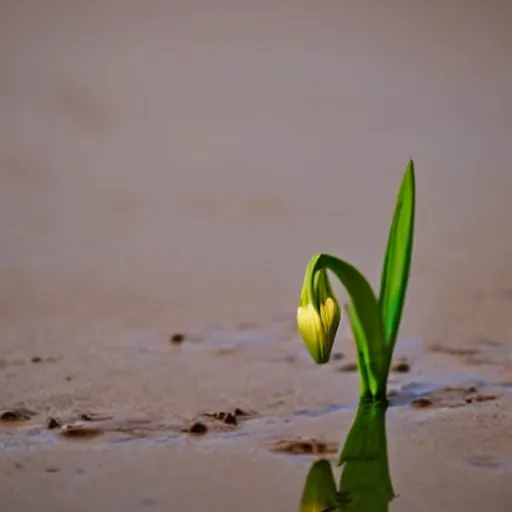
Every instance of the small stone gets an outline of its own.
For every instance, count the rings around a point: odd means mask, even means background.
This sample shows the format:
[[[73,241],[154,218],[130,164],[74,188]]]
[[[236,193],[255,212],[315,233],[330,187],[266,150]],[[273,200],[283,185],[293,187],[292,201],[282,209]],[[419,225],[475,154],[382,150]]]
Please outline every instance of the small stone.
[[[189,433],[197,435],[202,435],[207,433],[208,429],[206,425],[200,422],[195,422],[188,430]]]
[[[237,425],[238,422],[236,416],[233,414],[231,413],[227,413],[224,419],[224,423],[226,424],[233,425]]]
[[[170,342],[173,344],[182,344],[185,339],[185,335],[182,333],[173,333],[170,338]]]
[[[406,361],[398,361],[392,368],[392,372],[397,373],[408,373],[410,370],[410,366],[408,362]]]
[[[52,417],[48,417],[50,418],[47,418],[46,427],[49,429],[53,429],[61,427],[61,425],[59,422],[59,421]]]
[[[36,356],[31,358],[31,362],[35,364],[40,363],[42,362],[42,358],[38,356]]]

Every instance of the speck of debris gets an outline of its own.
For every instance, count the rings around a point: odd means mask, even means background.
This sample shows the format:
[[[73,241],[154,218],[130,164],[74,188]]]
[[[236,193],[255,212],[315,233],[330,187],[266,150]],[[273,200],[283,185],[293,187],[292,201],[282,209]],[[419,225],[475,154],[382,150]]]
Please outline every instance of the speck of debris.
[[[200,422],[195,422],[189,427],[191,428],[186,429],[187,432],[191,434],[200,435],[206,434],[208,430],[207,426],[204,423]]]
[[[173,333],[170,338],[170,342],[173,344],[182,344],[185,339],[185,335],[182,333]]]
[[[337,369],[337,371],[342,372],[355,372],[358,370],[358,366],[357,363],[346,363]]]
[[[334,352],[331,357],[333,361],[338,361],[344,358],[344,354],[340,352]]]
[[[429,407],[432,405],[432,401],[426,398],[419,398],[414,400],[413,400],[410,405],[415,408],[424,408]]]
[[[96,437],[103,433],[102,429],[92,427],[88,427],[81,425],[65,425],[61,427],[60,434],[65,437],[74,438],[91,438]]]
[[[50,473],[56,473],[60,471],[60,468],[56,467],[49,467],[45,469],[45,472]]]
[[[42,362],[42,358],[38,356],[35,356],[31,358],[31,362],[35,364],[37,363],[41,363]]]
[[[48,417],[46,423],[46,427],[49,429],[53,429],[61,427],[61,425],[58,420],[52,417]]]
[[[237,416],[244,416],[248,414],[238,408],[233,412],[223,412],[225,411],[210,413],[205,413],[204,416],[216,419],[223,422],[228,425],[237,425],[238,421]]]
[[[238,423],[237,419],[235,415],[231,413],[227,413],[224,419],[224,421],[226,424],[235,425]]]
[[[28,420],[36,414],[28,409],[22,407],[15,409],[5,411],[0,414],[0,421],[9,422],[24,421]]]
[[[300,440],[281,440],[274,444],[270,449],[277,452],[292,454],[312,454],[316,455],[320,454],[335,453],[337,449],[337,444],[323,442],[316,439],[306,440],[298,439]]]
[[[473,395],[475,396],[468,397],[464,400],[469,404],[474,403],[478,403],[495,400],[498,397],[494,395]]]
[[[406,361],[400,361],[393,365],[392,370],[395,373],[408,373],[410,370],[410,364]]]

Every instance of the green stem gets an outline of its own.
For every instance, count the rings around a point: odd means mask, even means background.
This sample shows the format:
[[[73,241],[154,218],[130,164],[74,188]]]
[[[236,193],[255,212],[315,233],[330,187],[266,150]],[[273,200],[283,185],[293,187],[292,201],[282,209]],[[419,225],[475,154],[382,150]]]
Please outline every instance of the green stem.
[[[386,395],[388,369],[386,366],[389,360],[384,335],[384,330],[380,308],[374,293],[366,278],[354,267],[349,263],[327,254],[318,254],[311,259],[307,271],[307,291],[310,295],[309,299],[314,300],[314,276],[320,269],[329,269],[336,275],[347,291],[350,298],[348,310],[356,342],[360,380],[360,389],[361,397],[379,399],[385,399]]]

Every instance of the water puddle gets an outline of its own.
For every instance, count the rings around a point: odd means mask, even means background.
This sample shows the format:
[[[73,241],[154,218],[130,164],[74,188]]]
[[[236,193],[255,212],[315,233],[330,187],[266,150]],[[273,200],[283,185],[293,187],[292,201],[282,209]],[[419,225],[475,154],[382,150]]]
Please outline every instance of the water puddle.
[[[147,452],[156,458],[160,452],[169,456],[159,463],[176,478],[198,458],[197,468],[204,466],[223,476],[214,492],[232,492],[230,488],[242,485],[248,460],[262,468],[258,477],[274,470],[275,482],[295,472],[296,510],[388,510],[390,503],[401,505],[397,494],[408,491],[409,471],[421,471],[406,460],[396,476],[400,491],[395,492],[395,484],[389,463],[386,418],[390,413],[399,415],[409,429],[417,429],[431,421],[429,432],[412,440],[404,435],[393,455],[418,452],[432,433],[439,436],[437,422],[445,420],[454,408],[480,408],[512,390],[512,382],[496,383],[492,371],[478,372],[471,364],[459,365],[456,371],[446,372],[444,366],[428,366],[430,360],[422,344],[414,340],[400,341],[390,380],[389,402],[386,406],[351,400],[352,393],[333,395],[322,405],[303,388],[303,403],[310,405],[292,410],[279,407],[279,393],[271,398],[277,405],[269,405],[264,414],[241,407],[204,412],[175,423],[164,417],[128,417],[122,414],[95,414],[89,411],[81,411],[62,417],[45,417],[41,411],[21,407],[0,411],[0,450],[13,458],[45,448],[57,457],[80,449],[80,468],[74,468],[76,476],[87,474],[87,480],[98,472],[93,458],[88,465],[85,455],[89,447],[104,448],[95,452],[134,454],[133,467],[125,467],[123,471],[138,473],[138,458]],[[243,353],[250,364],[272,362],[272,372],[295,370],[292,365],[307,358],[307,354],[297,355],[292,332],[286,331],[290,318],[284,317],[264,329],[252,323],[240,324],[234,332],[218,326],[195,332],[162,334],[142,331],[131,334],[112,347],[122,364],[127,349],[132,359],[142,358],[145,368],[175,349],[179,355],[183,349],[202,352],[209,362],[219,355]],[[476,447],[474,452],[451,452],[451,463],[468,478],[486,472],[496,479],[512,470],[508,457]],[[307,368],[313,381],[326,389],[344,382],[357,389],[357,366],[341,353],[336,353],[331,364],[320,368]],[[461,355],[450,349],[436,347],[435,358],[471,357],[473,365],[477,354],[473,352]],[[233,360],[226,356],[214,360],[218,372],[228,369]],[[149,495],[137,501],[137,505],[158,508],[157,500]],[[50,465],[44,471],[55,479],[61,473],[57,465]],[[431,451],[417,455],[427,462],[438,453]],[[231,459],[238,455],[242,461],[238,467],[231,466]],[[391,432],[395,447],[399,428],[395,425]],[[177,452],[185,453],[180,465],[174,460]],[[436,468],[428,468],[423,475],[435,474]],[[442,468],[449,462],[439,457],[438,463]],[[293,398],[293,389],[282,393]],[[141,469],[136,482],[144,479]],[[433,410],[433,414],[426,414],[421,409]],[[396,467],[402,466],[401,458]]]

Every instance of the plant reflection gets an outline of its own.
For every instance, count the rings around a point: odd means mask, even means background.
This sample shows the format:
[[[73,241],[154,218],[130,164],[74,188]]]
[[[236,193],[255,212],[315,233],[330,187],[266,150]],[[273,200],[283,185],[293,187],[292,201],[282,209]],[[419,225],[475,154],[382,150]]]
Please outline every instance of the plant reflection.
[[[387,405],[379,402],[369,402],[362,400],[359,405],[357,414],[340,454],[337,466],[342,466],[339,489],[337,490],[333,472],[330,462],[326,460],[316,461],[310,468],[301,499],[300,512],[331,512],[339,511],[382,512],[387,511],[394,496],[389,470],[385,421]]]

